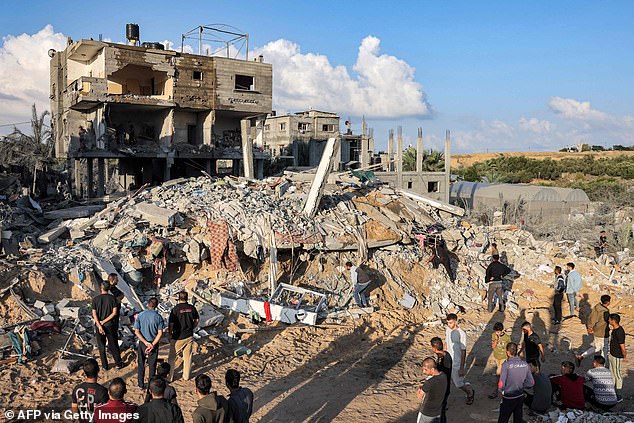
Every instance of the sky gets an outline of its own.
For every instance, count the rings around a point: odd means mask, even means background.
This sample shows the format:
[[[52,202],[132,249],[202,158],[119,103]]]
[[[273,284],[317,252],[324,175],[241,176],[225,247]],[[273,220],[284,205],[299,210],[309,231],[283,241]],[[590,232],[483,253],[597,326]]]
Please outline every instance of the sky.
[[[220,23],[232,25],[249,34],[250,55],[261,54],[274,68],[274,108],[278,113],[293,112],[310,108],[337,112],[344,120],[351,119],[354,131],[360,131],[362,116],[374,130],[376,148],[385,148],[388,130],[402,125],[406,144],[414,144],[418,126],[423,128],[425,148],[441,148],[446,129],[451,131],[452,153],[523,151],[551,151],[581,143],[605,146],[634,144],[634,33],[631,29],[634,16],[634,1],[603,2],[576,0],[518,2],[500,1],[316,1],[188,1],[180,3],[157,0],[151,2],[27,1],[4,0],[0,26],[0,134],[11,130],[11,123],[29,121],[31,103],[43,111],[49,107],[48,48],[63,49],[67,38],[100,38],[117,42],[124,40],[126,22],[139,23],[142,41],[169,41],[180,49],[181,34],[199,25]]]

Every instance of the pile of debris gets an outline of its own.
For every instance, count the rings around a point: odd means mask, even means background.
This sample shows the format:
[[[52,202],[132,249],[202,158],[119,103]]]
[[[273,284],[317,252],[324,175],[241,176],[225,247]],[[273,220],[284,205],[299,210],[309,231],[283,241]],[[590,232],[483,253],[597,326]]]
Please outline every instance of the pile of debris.
[[[534,416],[529,418],[528,422],[535,423],[608,423],[633,423],[630,417],[622,416],[609,413],[601,413],[601,414],[590,411],[572,410],[555,410],[544,415]]]

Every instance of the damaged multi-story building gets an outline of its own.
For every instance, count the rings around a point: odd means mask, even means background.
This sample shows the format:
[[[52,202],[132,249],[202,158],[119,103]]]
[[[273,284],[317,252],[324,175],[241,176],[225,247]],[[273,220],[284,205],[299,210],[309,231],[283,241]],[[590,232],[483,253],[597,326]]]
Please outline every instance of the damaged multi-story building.
[[[139,43],[138,27],[128,25],[127,35],[130,45],[84,39],[74,42],[70,38],[65,51],[51,51],[51,119],[57,157],[69,160],[74,195],[86,197],[103,195],[106,185],[115,184],[125,190],[184,176],[199,176],[202,169],[212,175],[222,172],[240,173],[243,159],[242,133],[245,129],[243,120],[257,116],[265,116],[272,113],[272,65],[263,62],[262,55],[252,61],[167,50],[159,43]],[[255,172],[261,174],[266,156],[257,149],[252,152]]]

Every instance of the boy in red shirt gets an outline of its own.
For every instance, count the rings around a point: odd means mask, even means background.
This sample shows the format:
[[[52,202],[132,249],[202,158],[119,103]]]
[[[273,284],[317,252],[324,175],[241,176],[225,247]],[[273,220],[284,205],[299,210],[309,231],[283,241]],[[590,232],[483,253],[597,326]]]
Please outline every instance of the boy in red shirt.
[[[561,365],[561,375],[557,376],[551,376],[551,382],[556,398],[558,398],[561,403],[560,408],[585,409],[584,386],[585,378],[574,373],[575,365],[569,361],[564,361]]]

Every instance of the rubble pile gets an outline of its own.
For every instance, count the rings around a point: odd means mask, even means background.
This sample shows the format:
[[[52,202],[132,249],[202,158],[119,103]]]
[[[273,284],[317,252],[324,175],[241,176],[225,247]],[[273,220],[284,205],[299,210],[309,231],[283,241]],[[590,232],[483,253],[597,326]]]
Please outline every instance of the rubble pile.
[[[534,423],[607,423],[632,423],[632,419],[626,416],[622,416],[610,413],[596,413],[591,411],[571,410],[554,410],[542,416],[534,416],[529,418],[527,422]]]

